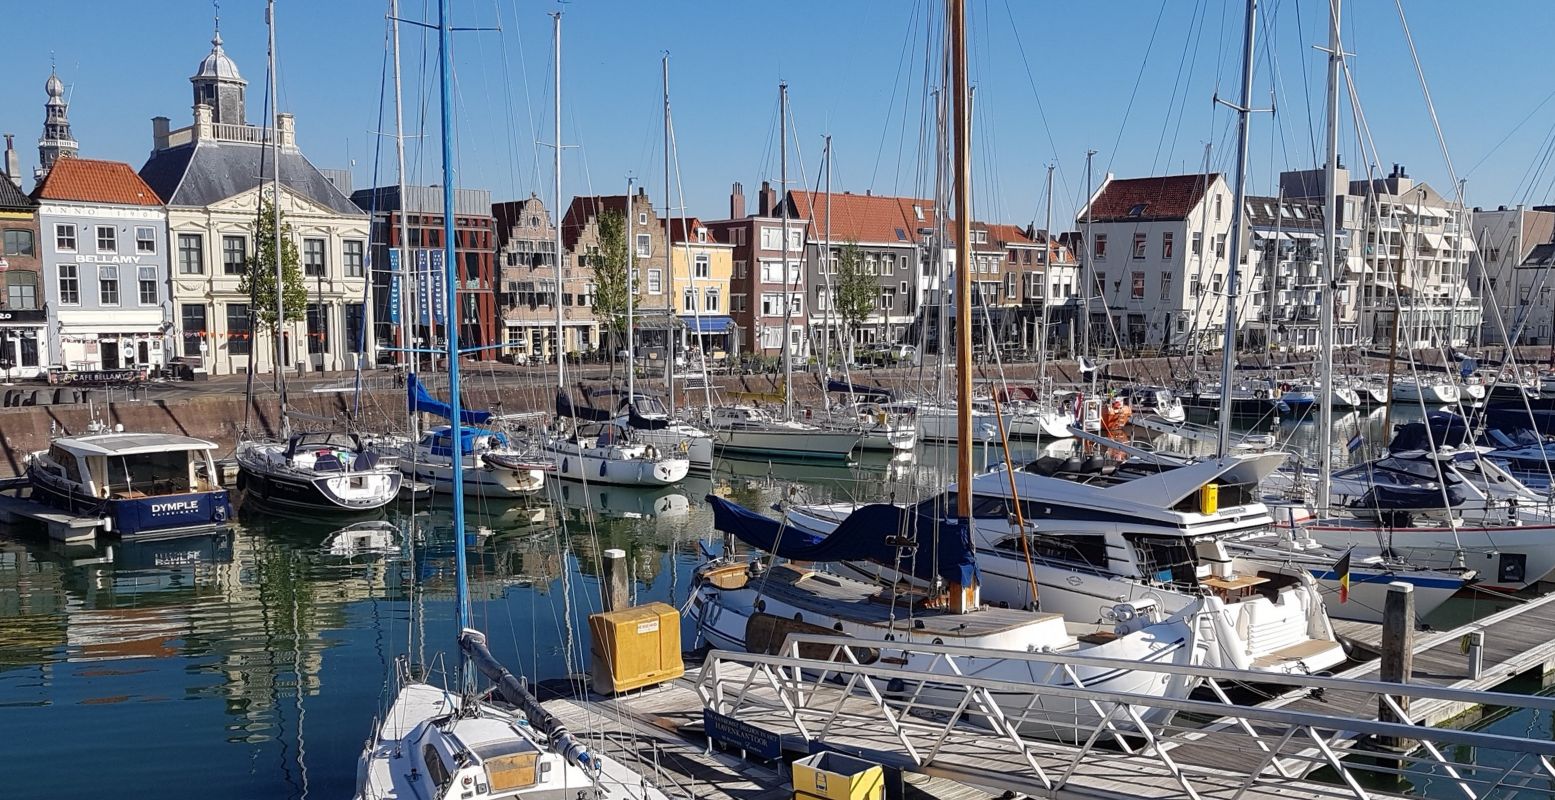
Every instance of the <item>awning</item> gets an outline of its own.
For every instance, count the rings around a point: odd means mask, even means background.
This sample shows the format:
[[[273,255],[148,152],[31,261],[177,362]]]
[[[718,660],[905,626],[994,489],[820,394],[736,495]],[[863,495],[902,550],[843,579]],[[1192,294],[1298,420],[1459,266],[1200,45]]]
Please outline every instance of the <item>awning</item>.
[[[1440,251],[1448,249],[1444,238],[1441,234],[1425,232],[1419,235],[1429,249],[1435,251]]]
[[[689,331],[700,334],[713,333],[726,333],[733,328],[734,322],[730,316],[695,316],[685,315],[680,318]]]
[[[676,318],[662,313],[639,315],[633,320],[634,327],[639,330],[669,330],[677,327]]]
[[[1301,231],[1287,231],[1287,235],[1294,239],[1303,239],[1314,240],[1320,238],[1320,235],[1316,233]]]

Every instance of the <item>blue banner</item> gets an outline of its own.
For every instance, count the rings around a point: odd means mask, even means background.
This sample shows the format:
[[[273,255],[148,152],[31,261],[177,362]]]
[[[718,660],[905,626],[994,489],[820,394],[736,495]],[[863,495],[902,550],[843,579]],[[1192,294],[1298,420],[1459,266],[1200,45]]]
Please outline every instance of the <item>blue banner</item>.
[[[400,324],[400,305],[402,301],[401,290],[402,276],[400,272],[401,261],[400,252],[396,249],[391,249],[388,254],[390,271],[389,298],[388,302],[387,317],[390,324],[396,325]]]
[[[436,323],[444,323],[446,318],[447,299],[445,290],[446,284],[445,250],[439,249],[431,251],[430,255],[432,275],[431,280],[433,288],[434,311]]]
[[[429,254],[427,250],[416,250],[416,280],[417,302],[420,324],[424,326],[430,324],[431,320],[432,298],[430,279]]]

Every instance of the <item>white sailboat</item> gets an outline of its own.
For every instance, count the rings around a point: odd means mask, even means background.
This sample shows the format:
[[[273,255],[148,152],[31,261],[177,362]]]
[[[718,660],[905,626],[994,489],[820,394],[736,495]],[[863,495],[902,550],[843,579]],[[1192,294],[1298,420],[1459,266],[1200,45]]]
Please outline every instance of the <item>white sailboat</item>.
[[[455,547],[459,658],[458,690],[434,686],[400,662],[392,706],[374,729],[359,759],[357,800],[459,800],[478,797],[527,798],[587,797],[608,800],[666,800],[666,796],[621,762],[592,751],[538,703],[527,687],[493,659],[483,633],[471,628],[470,598],[465,547]],[[439,32],[442,85],[444,216],[450,286],[455,273],[452,153],[449,0],[439,0]],[[447,334],[452,435],[462,437],[457,326],[450,326]],[[464,541],[463,491],[453,491],[455,542]],[[491,693],[476,692],[477,671],[494,684]],[[454,482],[463,480],[463,461],[452,461]],[[457,311],[451,291],[448,298],[450,320]],[[559,44],[560,14],[554,21]]]

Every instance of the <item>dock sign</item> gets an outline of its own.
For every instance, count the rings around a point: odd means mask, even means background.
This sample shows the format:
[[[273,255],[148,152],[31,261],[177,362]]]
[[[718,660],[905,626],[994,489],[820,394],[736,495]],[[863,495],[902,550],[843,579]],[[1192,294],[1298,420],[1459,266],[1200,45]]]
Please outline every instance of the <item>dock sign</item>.
[[[704,707],[704,729],[710,739],[731,747],[739,748],[765,759],[775,760],[781,756],[780,736],[776,732],[765,730]]]

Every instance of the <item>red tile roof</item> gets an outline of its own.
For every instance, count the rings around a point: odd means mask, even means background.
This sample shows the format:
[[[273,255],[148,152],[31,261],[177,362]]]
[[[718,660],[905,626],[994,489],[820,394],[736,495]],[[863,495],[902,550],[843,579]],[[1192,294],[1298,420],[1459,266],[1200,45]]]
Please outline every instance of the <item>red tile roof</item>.
[[[986,228],[988,232],[990,241],[1001,246],[1017,245],[1034,246],[1040,246],[1039,242],[1027,236],[1025,230],[1018,226],[1009,224],[987,224]]]
[[[130,165],[121,162],[69,157],[64,157],[55,162],[42,183],[34,191],[34,199],[151,206],[160,206],[164,203]]]
[[[842,242],[850,241],[874,243],[912,245],[920,241],[919,229],[934,227],[934,209],[931,200],[833,192],[830,198],[830,234],[833,241]],[[811,236],[818,239],[827,232],[827,197],[825,193],[795,191],[788,193],[794,216],[802,223],[806,218],[812,221]]]
[[[610,196],[578,196],[573,198],[562,220],[563,247],[568,252],[572,252],[575,248],[582,231],[590,220],[607,210],[612,210],[625,216],[629,213],[628,197],[624,194]]]
[[[707,232],[707,242],[717,243],[708,227],[698,217],[668,219],[664,222],[669,236],[669,243],[674,244],[680,244],[689,241],[696,243],[695,235],[699,231]]]
[[[1092,218],[1094,222],[1127,221],[1156,221],[1184,219],[1198,205],[1205,193],[1206,183],[1212,184],[1221,177],[1219,173],[1208,174],[1190,174],[1115,180],[1109,181],[1093,203]],[[1076,218],[1080,221],[1085,220],[1086,214],[1083,207]]]

